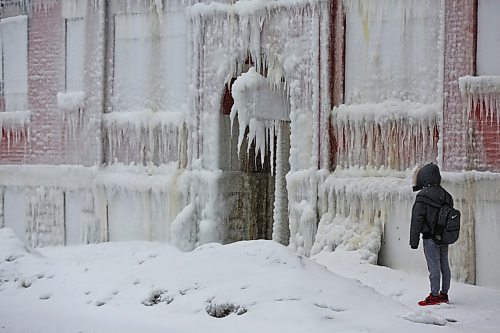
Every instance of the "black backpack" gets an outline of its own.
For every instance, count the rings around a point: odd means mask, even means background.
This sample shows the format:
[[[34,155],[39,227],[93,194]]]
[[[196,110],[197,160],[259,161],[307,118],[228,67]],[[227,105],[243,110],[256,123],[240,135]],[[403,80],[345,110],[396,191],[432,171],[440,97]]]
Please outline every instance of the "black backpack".
[[[420,198],[416,197],[418,201],[439,209],[436,218],[431,225],[427,220],[433,238],[443,244],[453,244],[459,239],[461,212],[460,211],[445,204],[443,205],[427,197]]]
[[[438,213],[437,220],[434,226],[433,235],[435,239],[443,243],[448,244],[452,244],[456,242],[459,237],[460,227],[460,222],[461,216],[460,211],[451,207],[447,205],[442,205]]]

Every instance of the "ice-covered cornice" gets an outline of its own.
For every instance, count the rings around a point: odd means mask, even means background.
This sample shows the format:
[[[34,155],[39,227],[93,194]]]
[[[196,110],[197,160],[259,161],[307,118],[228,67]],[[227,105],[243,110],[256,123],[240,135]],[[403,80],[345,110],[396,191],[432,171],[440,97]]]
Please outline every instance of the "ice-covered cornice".
[[[191,17],[204,16],[212,16],[218,14],[224,14],[238,16],[249,16],[257,14],[255,13],[267,12],[273,10],[285,8],[292,8],[315,5],[324,2],[328,2],[328,0],[241,0],[232,4],[228,4],[219,2],[201,3],[195,4],[188,9],[188,13]]]
[[[0,165],[0,183],[4,186],[12,186],[16,187],[35,186],[61,187],[70,188],[91,188],[94,183],[95,176],[98,170],[98,166],[87,167],[76,165],[60,165],[56,166],[52,165]]]
[[[425,121],[436,121],[440,115],[440,109],[438,104],[426,104],[408,101],[398,101],[394,100],[380,103],[374,103],[343,105],[334,108],[332,112],[333,120],[337,122],[349,122],[358,123],[375,122],[380,124],[392,121],[407,121],[411,124],[418,123]]]
[[[417,164],[436,161],[436,156],[438,133],[441,110],[439,104],[425,104],[408,101],[387,101],[382,103],[341,105],[333,109],[331,119],[335,137],[335,146],[337,159],[336,164],[344,167],[365,166],[378,169],[382,167],[397,170],[404,170],[412,167]]]
[[[10,128],[17,127],[24,127],[29,125],[31,116],[31,111],[27,110],[25,111],[0,112],[0,127],[5,128],[12,127]]]
[[[185,112],[177,111],[178,112],[160,111],[155,112],[149,109],[143,109],[145,110],[121,112],[112,112],[103,115],[103,118],[105,126],[132,127],[136,126],[138,127],[142,127],[162,125],[181,125],[185,118]]]
[[[463,95],[468,94],[485,94],[487,93],[500,94],[500,76],[465,76],[459,78],[459,84],[460,90]]]
[[[490,119],[490,121],[495,122],[495,117],[497,126],[500,124],[500,76],[465,76],[459,78],[459,86],[465,106],[464,108],[465,116],[470,118],[473,114],[477,113],[481,119]]]

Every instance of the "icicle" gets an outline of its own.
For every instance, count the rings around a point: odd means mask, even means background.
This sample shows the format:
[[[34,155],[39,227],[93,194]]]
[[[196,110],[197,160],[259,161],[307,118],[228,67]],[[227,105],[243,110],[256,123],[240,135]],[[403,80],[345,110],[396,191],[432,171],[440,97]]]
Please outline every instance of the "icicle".
[[[424,158],[432,156],[435,146],[428,145],[439,120],[438,105],[426,105],[408,102],[386,102],[380,104],[342,105],[333,109],[332,122],[336,130],[334,134],[337,142],[337,155],[339,159],[336,164],[346,167],[352,167],[366,165],[375,168],[379,168],[383,166],[398,170],[403,170],[409,167],[408,160],[417,163],[425,162]],[[415,145],[409,145],[412,141]],[[399,153],[404,151],[403,156]]]
[[[179,151],[181,129],[184,125],[184,113],[168,112],[154,112],[146,110],[138,112],[118,112],[106,114],[104,117],[105,132],[107,136],[109,158],[108,163],[122,162],[126,164],[132,163],[146,165],[150,163],[161,164],[179,160]]]
[[[11,138],[14,138],[14,143],[18,143],[19,139],[23,137],[29,140],[29,128],[31,117],[31,111],[15,111],[11,112],[0,112],[0,127],[5,133],[7,140],[8,149],[10,149],[11,143]],[[1,142],[4,136],[0,137],[0,142]]]
[[[459,86],[462,96],[465,101],[465,106],[464,110],[467,118],[471,119],[478,108],[479,110],[480,119],[488,120],[489,119],[492,124],[496,116],[496,121],[497,127],[500,123],[500,76],[480,76],[478,77],[467,76],[459,78]]]

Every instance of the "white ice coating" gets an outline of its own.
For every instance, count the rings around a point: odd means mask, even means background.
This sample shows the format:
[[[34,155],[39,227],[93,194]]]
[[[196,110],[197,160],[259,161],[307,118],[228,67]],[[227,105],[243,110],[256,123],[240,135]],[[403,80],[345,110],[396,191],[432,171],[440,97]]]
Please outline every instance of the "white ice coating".
[[[99,172],[96,176],[96,188],[101,201],[112,203],[107,213],[110,217],[108,234],[110,240],[136,239],[153,240],[169,242],[184,250],[192,250],[196,241],[196,220],[193,215],[192,205],[188,202],[191,179],[191,173],[187,173],[177,167],[177,163],[171,163],[156,167],[151,165],[144,167],[138,166],[134,167],[114,164]],[[125,214],[133,214],[132,218]]]
[[[342,105],[333,109],[331,118],[337,147],[337,164],[344,167],[363,166],[375,168],[385,167],[397,170],[404,170],[420,163],[434,161],[436,157],[437,135],[440,119],[440,105],[425,104],[410,102],[387,101],[379,104],[364,104]]]
[[[44,246],[64,244],[65,231],[64,210],[64,201],[63,192],[56,188],[47,188],[40,186],[27,190],[28,199],[26,233],[28,244],[33,247],[38,246]]]
[[[478,116],[479,115],[481,119],[489,120],[493,123],[496,118],[496,124],[500,125],[500,76],[467,76],[459,78],[459,86],[465,106],[464,111],[466,112],[464,116],[470,118],[479,110]]]
[[[336,168],[332,174],[322,170],[318,174],[318,209],[319,223],[311,254],[325,250],[330,251],[340,246],[358,252],[363,259],[376,264],[385,225],[397,202],[408,204],[413,198],[411,187],[411,171],[416,165],[432,161],[436,163],[438,133],[440,128],[442,67],[442,1],[420,0],[411,1],[399,0],[344,0],[346,14],[345,95],[345,104],[334,108],[331,114],[331,123],[333,130]]]
[[[134,163],[143,164],[153,163],[157,165],[182,159],[181,142],[185,139],[183,130],[185,113],[181,112],[154,112],[150,110],[131,112],[114,112],[103,115],[103,122],[107,143],[108,163],[120,162],[126,164]]]
[[[320,99],[329,100],[329,91],[320,89],[328,86],[328,66],[320,66],[320,62],[328,58],[329,1],[284,1],[266,1],[239,1],[233,4],[212,3],[208,4],[202,3],[194,5],[188,9],[191,22],[191,52],[194,56],[191,77],[195,96],[192,108],[193,114],[188,117],[190,128],[196,129],[188,144],[192,163],[200,159],[203,167],[209,170],[217,170],[219,153],[217,142],[219,136],[217,124],[221,109],[221,99],[224,86],[233,79],[245,81],[245,69],[249,65],[255,67],[255,73],[264,73],[268,86],[284,87],[289,100],[291,126],[289,163],[291,172],[276,169],[276,175],[286,175],[290,211],[290,245],[295,249],[303,248],[303,253],[308,253],[313,241],[316,216],[317,181],[314,175],[319,163],[319,140],[326,137],[326,130],[320,127],[320,113],[326,120],[329,109],[328,103],[320,103]],[[262,148],[267,139],[271,125],[256,122],[256,117],[244,119],[250,113],[242,114],[243,122],[254,128],[256,140]],[[220,226],[219,216],[211,216],[214,227]],[[207,203],[205,212],[217,212],[216,207],[209,208]],[[289,164],[277,160],[275,165],[284,167]],[[236,105],[247,99],[236,96]],[[282,208],[279,202],[275,207],[275,215]],[[297,180],[296,185],[291,185],[289,179]],[[278,226],[283,221],[274,221]],[[302,232],[308,232],[304,238]],[[246,105],[240,105],[244,110]]]
[[[87,0],[64,0],[63,2],[62,0],[61,16],[66,19],[80,18],[86,16],[87,6]]]
[[[425,103],[439,103],[440,82],[439,78],[442,72],[442,64],[439,60],[442,53],[442,45],[441,0],[382,0],[378,1],[364,0],[343,0],[346,7],[346,56],[345,103],[377,103],[388,99],[409,100]]]
[[[84,108],[85,104],[85,92],[81,91],[76,92],[60,93],[57,94],[57,105],[60,110],[64,112],[73,112]]]
[[[0,22],[0,35],[2,50],[0,57],[0,61],[2,61],[2,72],[3,95],[6,111],[24,111],[28,109],[28,101],[27,97],[28,87],[28,67],[27,63],[28,59],[27,40],[28,36],[27,31],[28,19],[26,15],[18,15],[18,16],[3,18]]]
[[[314,245],[311,251],[312,256],[324,250],[333,252],[339,245],[349,250],[357,250],[362,258],[374,264],[377,260],[388,212],[393,208],[393,201],[400,200],[412,200],[411,179],[394,177],[394,173],[388,170],[384,172],[385,177],[364,177],[356,178],[357,170],[344,170],[340,169],[327,177],[320,187],[320,204],[323,214],[319,223]]]
[[[500,75],[500,63],[498,60],[498,56],[500,53],[500,20],[498,20],[498,14],[500,11],[500,2],[495,0],[479,0],[477,4],[477,41],[476,64],[476,75]]]

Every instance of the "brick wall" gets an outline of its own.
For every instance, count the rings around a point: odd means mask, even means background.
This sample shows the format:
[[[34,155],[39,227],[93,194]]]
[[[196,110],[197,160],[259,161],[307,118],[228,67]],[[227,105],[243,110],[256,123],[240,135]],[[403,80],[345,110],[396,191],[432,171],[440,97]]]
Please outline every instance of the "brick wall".
[[[3,130],[0,145],[0,164],[67,164],[94,165],[100,162],[101,140],[100,135],[100,121],[103,105],[103,77],[104,51],[103,20],[102,13],[96,3],[88,2],[87,16],[85,18],[85,37],[81,44],[81,50],[85,58],[85,70],[84,83],[86,95],[85,106],[81,116],[72,114],[72,118],[68,120],[68,113],[61,113],[57,105],[57,93],[65,91],[65,20],[62,15],[63,0],[58,0],[41,6],[34,1],[29,8],[20,8],[16,11],[9,11],[9,17],[28,13],[28,108],[31,112],[29,132],[15,138],[8,130]],[[78,128],[74,128],[74,123],[78,123]],[[0,98],[0,112],[2,102]]]
[[[477,0],[447,0],[445,18],[444,80],[443,161],[444,169],[448,171],[473,170],[500,172],[500,129],[498,103],[494,104],[500,97],[490,96],[490,93],[484,94],[479,91],[462,96],[458,83],[460,76],[475,75],[476,69],[477,34],[477,23],[478,5]],[[474,105],[469,104],[471,99],[475,100]]]
[[[476,41],[476,24],[477,2],[468,0],[446,0],[445,23],[444,61],[443,92],[443,133],[442,137],[443,157],[443,166],[445,171],[458,171],[464,169],[468,170],[473,169],[473,157],[474,149],[468,139],[468,130],[469,124],[464,112],[458,82],[459,76],[474,75],[475,67]]]
[[[62,122],[57,107],[57,92],[63,91],[64,87],[64,21],[61,16],[61,0],[47,8],[33,9],[29,26],[28,77],[28,102],[32,112],[31,127],[31,145],[30,164],[58,164],[63,161],[64,149],[62,130]]]

